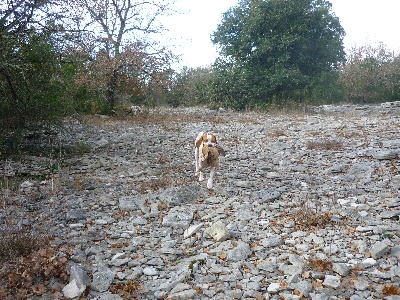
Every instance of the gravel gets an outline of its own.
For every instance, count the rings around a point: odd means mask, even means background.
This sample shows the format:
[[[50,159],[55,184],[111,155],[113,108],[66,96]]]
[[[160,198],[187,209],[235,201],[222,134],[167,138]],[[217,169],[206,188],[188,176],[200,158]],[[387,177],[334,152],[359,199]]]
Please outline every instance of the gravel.
[[[137,293],[138,299],[377,299],[395,297],[385,294],[385,287],[400,284],[399,248],[400,184],[400,106],[384,104],[359,106],[321,106],[303,113],[273,114],[192,108],[160,109],[147,111],[145,119],[137,115],[126,120],[102,117],[95,117],[86,121],[66,120],[62,131],[53,139],[64,144],[86,143],[92,150],[63,160],[62,169],[46,181],[27,180],[19,186],[18,194],[9,196],[7,214],[24,223],[40,223],[55,235],[54,244],[67,244],[74,250],[68,264],[75,274],[64,290],[64,296],[80,294],[83,290],[81,282],[91,280],[87,299],[123,299],[109,292],[110,285],[135,280],[141,285]],[[228,154],[220,160],[221,169],[215,175],[214,190],[208,190],[205,182],[198,182],[194,170],[194,139],[199,131],[213,131]],[[47,159],[31,156],[17,160],[1,161],[0,176],[10,178],[23,174],[36,174],[48,170],[49,163],[58,163],[57,158]],[[4,222],[5,214],[1,214],[0,221]]]

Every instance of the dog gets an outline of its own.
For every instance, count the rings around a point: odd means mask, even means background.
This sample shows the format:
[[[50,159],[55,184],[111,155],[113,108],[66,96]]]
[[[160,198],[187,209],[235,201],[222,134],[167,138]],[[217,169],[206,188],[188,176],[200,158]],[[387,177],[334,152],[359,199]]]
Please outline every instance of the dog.
[[[203,171],[208,168],[210,168],[210,176],[207,182],[207,188],[212,190],[213,186],[213,180],[216,169],[219,169],[219,156],[225,156],[225,152],[222,147],[218,144],[216,135],[212,133],[206,132],[200,132],[197,136],[195,143],[195,156],[196,170],[195,175],[199,174],[199,182],[203,181],[204,179]]]

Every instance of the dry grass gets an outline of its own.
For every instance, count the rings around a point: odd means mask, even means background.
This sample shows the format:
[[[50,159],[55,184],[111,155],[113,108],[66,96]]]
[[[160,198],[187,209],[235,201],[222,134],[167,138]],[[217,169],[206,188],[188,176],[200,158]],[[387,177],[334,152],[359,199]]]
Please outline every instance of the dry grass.
[[[332,272],[332,262],[328,260],[324,259],[318,259],[314,260],[309,260],[307,264],[308,267],[313,270],[320,272]]]
[[[156,124],[160,125],[170,123],[178,123],[201,122],[212,121],[215,123],[221,123],[223,119],[218,117],[214,117],[211,121],[210,118],[207,114],[202,115],[200,114],[190,114],[179,112],[174,113],[170,111],[166,110],[146,110],[144,111],[133,115],[131,114],[123,114],[121,113],[111,117],[91,116],[86,116],[81,120],[87,123],[93,125],[113,124],[117,124],[120,122],[125,122],[129,124],[140,124],[145,125]]]
[[[42,245],[46,243],[48,239],[45,235],[37,233],[31,231],[27,228],[11,229],[8,225],[0,231],[0,262],[9,262],[14,260],[21,256],[25,256],[28,255],[34,251],[39,249]]]
[[[282,129],[273,129],[269,131],[268,130],[267,136],[271,138],[276,138],[281,136],[285,136],[286,134],[284,130]]]
[[[169,177],[165,176],[162,176],[162,177],[149,180],[141,183],[139,188],[138,189],[139,192],[143,194],[162,189],[164,189],[172,185],[172,181]]]
[[[136,281],[130,280],[128,280],[124,283],[114,283],[109,287],[110,292],[114,294],[118,294],[120,296],[124,299],[128,299],[133,300],[139,299],[137,293],[140,289],[142,289],[141,285]]]
[[[383,296],[396,295],[400,295],[400,288],[398,286],[392,285],[385,285],[385,286],[382,290],[382,292]]]
[[[48,292],[56,292],[50,284],[58,281],[65,283],[68,278],[67,269],[67,259],[65,255],[60,256],[58,251],[50,246],[51,238],[43,227],[46,224],[27,226],[21,225],[23,219],[31,217],[24,213],[18,195],[20,188],[20,182],[21,178],[16,177],[14,178],[4,178],[0,183],[1,210],[0,219],[0,299],[29,299],[36,295],[42,295]],[[31,198],[40,201],[37,194],[38,190],[32,190],[31,193],[26,195],[27,199]]]
[[[319,228],[324,228],[329,224],[332,222],[331,219],[331,214],[329,211],[324,213],[319,213],[315,211],[308,207],[303,207],[299,210],[296,210],[292,217],[295,223],[295,226],[300,229],[303,230]]]
[[[343,143],[338,141],[332,140],[322,140],[318,141],[308,141],[306,145],[307,149],[312,150],[329,150],[338,151],[343,149],[344,148]]]

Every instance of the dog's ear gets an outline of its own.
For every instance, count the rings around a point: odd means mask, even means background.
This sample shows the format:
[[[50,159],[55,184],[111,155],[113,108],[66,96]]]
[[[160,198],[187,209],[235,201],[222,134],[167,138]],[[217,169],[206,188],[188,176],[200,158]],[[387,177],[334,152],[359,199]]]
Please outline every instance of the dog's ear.
[[[202,141],[203,140],[199,139],[195,141],[195,147],[198,148],[199,148],[202,142]]]
[[[213,143],[217,143],[217,139],[215,135],[213,133],[211,136],[211,142]]]
[[[196,144],[195,142],[197,148],[199,148],[202,142],[207,141],[207,134],[205,133],[202,135],[197,137],[196,142]]]

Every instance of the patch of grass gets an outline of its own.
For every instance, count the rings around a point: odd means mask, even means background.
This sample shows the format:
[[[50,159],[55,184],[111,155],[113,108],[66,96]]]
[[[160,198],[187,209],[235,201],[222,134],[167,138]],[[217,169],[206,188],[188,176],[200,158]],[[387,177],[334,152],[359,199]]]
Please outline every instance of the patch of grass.
[[[113,283],[110,287],[109,289],[111,293],[120,295],[123,299],[130,299],[134,300],[139,299],[137,293],[137,291],[141,290],[142,288],[140,284],[136,281],[130,280],[128,280],[124,283]]]
[[[331,214],[329,211],[324,213],[319,213],[313,210],[308,207],[302,207],[302,209],[295,211],[295,212],[292,217],[297,227],[303,230],[307,229],[316,228],[323,228],[325,227],[332,222],[331,219]]]
[[[335,151],[342,150],[344,146],[343,147],[343,143],[338,141],[332,140],[321,140],[319,141],[308,141],[306,145],[307,149],[312,150],[331,150]]]
[[[140,185],[139,190],[140,193],[146,193],[150,191],[156,191],[162,189],[164,189],[168,187],[172,184],[172,180],[168,177],[167,176],[163,176],[159,178],[152,179],[149,181],[144,182]]]
[[[92,153],[92,149],[90,145],[85,142],[81,141],[80,141],[78,142],[77,142],[75,147],[78,154]]]
[[[384,296],[395,295],[400,295],[400,288],[398,286],[392,285],[385,285],[383,289],[382,288],[382,293]]]
[[[309,260],[307,264],[308,267],[313,270],[320,272],[331,272],[332,270],[332,262],[328,260],[324,259],[317,259],[315,260]]]
[[[167,202],[163,201],[160,201],[157,206],[157,209],[160,211],[167,211],[169,207]]]
[[[20,256],[25,256],[40,248],[39,247],[44,243],[42,242],[47,239],[42,235],[33,233],[26,229],[12,230],[8,229],[0,230],[0,262],[9,261],[17,258]]]
[[[275,129],[274,129],[270,131],[268,131],[267,136],[272,138],[276,138],[281,136],[285,136],[286,135],[284,130],[283,129],[279,129],[277,128]]]

